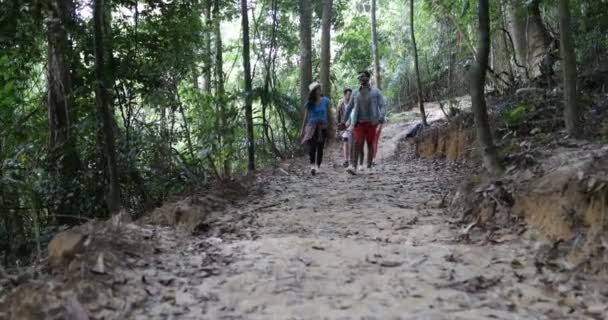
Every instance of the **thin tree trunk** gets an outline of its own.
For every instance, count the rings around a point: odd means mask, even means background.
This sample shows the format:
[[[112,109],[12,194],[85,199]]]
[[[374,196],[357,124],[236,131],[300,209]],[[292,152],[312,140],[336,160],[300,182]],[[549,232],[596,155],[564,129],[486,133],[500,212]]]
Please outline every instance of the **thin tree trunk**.
[[[582,123],[580,119],[579,109],[577,105],[578,101],[577,90],[577,75],[575,50],[571,32],[571,17],[569,0],[559,0],[559,7],[560,44],[560,50],[563,63],[564,103],[564,117],[566,128],[569,134],[574,137],[579,137],[582,131],[581,129]]]
[[[214,3],[213,13],[215,37],[215,66],[216,88],[216,96],[219,120],[220,146],[222,149],[227,147],[227,141],[226,136],[228,132],[225,105],[225,95],[223,65],[223,47],[221,33],[220,0],[215,0]],[[231,174],[231,163],[227,156],[224,157],[222,169],[224,178],[228,178]]]
[[[108,178],[108,190],[107,203],[110,214],[116,213],[120,208],[120,187],[118,179],[118,172],[116,158],[116,151],[114,133],[114,126],[110,104],[109,93],[110,82],[108,77],[109,65],[109,58],[106,54],[105,44],[107,39],[104,20],[107,8],[103,0],[93,0],[93,7],[95,56],[95,75],[96,79],[95,86],[96,103],[101,123],[101,131],[103,135],[103,150]]]
[[[55,222],[59,224],[69,224],[77,222],[71,219],[61,218],[58,214],[76,216],[80,213],[78,198],[72,195],[77,194],[77,184],[72,180],[79,175],[81,165],[76,148],[75,137],[71,132],[71,111],[73,107],[72,92],[72,76],[70,70],[70,47],[67,28],[71,15],[72,8],[69,1],[54,0],[49,2],[50,19],[48,19],[48,51],[47,78],[49,134],[49,162],[52,174],[63,190],[60,194],[56,205],[52,205],[50,211],[55,217]]]
[[[490,48],[490,30],[489,7],[489,0],[479,0],[478,10],[479,26],[479,42],[476,62],[472,67],[469,75],[472,106],[476,127],[478,143],[481,149],[481,153],[485,168],[493,175],[501,175],[505,170],[499,160],[496,149],[494,145],[489,123],[485,98],[485,87],[486,73]]]
[[[176,100],[179,111],[182,118],[182,122],[183,122],[182,126],[185,132],[185,135],[188,151],[193,161],[197,157],[195,156],[194,147],[192,141],[190,128],[189,123],[179,92],[177,88],[177,84],[174,82],[175,88],[174,86]]]
[[[452,100],[452,87],[454,59],[454,52],[453,54],[454,43],[452,39],[453,24],[450,20],[448,23],[450,28],[448,35],[448,67],[447,86],[447,90],[448,108],[448,112],[450,116],[453,109]]]
[[[251,77],[250,54],[249,25],[248,17],[247,0],[241,0],[242,27],[243,31],[243,59],[245,82],[245,106],[247,127],[248,161],[248,169],[249,173],[253,173],[255,169],[255,153],[254,136],[253,123],[252,100],[252,81]]]
[[[376,82],[376,87],[381,90],[382,88],[381,76],[379,50],[378,42],[377,23],[377,19],[376,15],[377,13],[377,0],[371,0],[371,11],[372,33],[372,52],[374,60],[374,70]]]
[[[310,0],[299,0],[299,9],[300,23],[299,27],[300,45],[300,105],[304,105],[308,98],[308,87],[312,80],[312,58],[311,53],[312,49],[311,32],[312,8]]]
[[[272,0],[271,6],[272,16],[272,26],[270,40],[270,46],[268,52],[267,57],[262,57],[260,58],[263,62],[265,70],[265,77],[263,89],[265,97],[262,101],[262,129],[264,133],[265,142],[269,144],[274,154],[282,159],[284,157],[274,142],[274,134],[270,131],[271,127],[269,123],[270,122],[267,115],[267,111],[275,104],[275,98],[273,78],[275,62],[277,55],[277,40],[276,36],[277,32],[277,22],[278,0]],[[280,108],[276,110],[280,114],[282,113]],[[273,88],[271,91],[271,84]]]
[[[323,87],[324,92],[327,97],[331,97],[331,86],[330,73],[331,53],[330,49],[331,35],[331,24],[332,16],[333,0],[323,0],[322,24],[321,47],[321,68],[320,73],[321,83]]]
[[[422,86],[420,77],[419,62],[416,41],[415,37],[414,20],[415,15],[414,8],[414,0],[410,0],[410,27],[413,50],[415,66],[417,86],[417,97],[421,114],[423,126],[427,126],[428,125],[425,111],[423,98],[422,93]]]
[[[213,26],[212,21],[213,23],[212,13],[211,15],[212,2],[211,0],[207,0],[205,8],[205,20],[207,27],[205,31],[204,47],[205,53],[203,73],[204,79],[202,88],[207,94],[211,94],[212,68],[212,61],[211,38],[211,31]]]
[[[199,78],[200,74],[199,73],[198,67],[195,62],[194,65],[192,67],[192,83],[193,87],[197,92],[200,88],[199,83]]]

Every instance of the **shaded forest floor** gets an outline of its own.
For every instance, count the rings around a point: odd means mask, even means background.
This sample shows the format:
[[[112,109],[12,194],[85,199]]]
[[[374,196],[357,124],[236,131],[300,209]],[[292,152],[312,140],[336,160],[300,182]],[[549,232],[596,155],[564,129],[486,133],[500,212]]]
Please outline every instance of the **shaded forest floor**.
[[[0,308],[0,317],[19,314],[28,319],[53,319],[69,313],[78,315],[84,309],[95,319],[512,319],[604,319],[608,296],[607,283],[588,275],[539,266],[542,253],[536,240],[507,234],[490,241],[472,241],[468,235],[471,226],[463,225],[450,210],[450,197],[470,171],[465,164],[415,158],[412,146],[402,141],[403,134],[415,123],[405,120],[387,126],[383,132],[379,162],[376,172],[349,176],[340,165],[342,161],[337,145],[331,146],[321,173],[314,177],[308,175],[306,159],[295,159],[258,175],[251,193],[241,198],[236,197],[207,215],[207,224],[196,226],[198,236],[178,234],[172,226],[123,223],[112,232],[130,239],[112,259],[110,253],[100,262],[113,268],[99,268],[99,248],[86,268],[86,260],[71,268],[82,273],[64,276],[70,281],[40,279],[18,289]],[[172,215],[188,215],[188,207],[201,205],[191,200],[181,204],[181,210],[170,209]]]

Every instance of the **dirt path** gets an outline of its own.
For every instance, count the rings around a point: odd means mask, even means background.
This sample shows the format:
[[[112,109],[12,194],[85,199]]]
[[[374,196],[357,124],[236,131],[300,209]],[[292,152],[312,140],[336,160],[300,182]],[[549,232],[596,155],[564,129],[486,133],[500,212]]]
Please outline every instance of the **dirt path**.
[[[314,177],[308,176],[304,160],[296,162],[285,172],[263,178],[266,194],[232,206],[228,211],[254,217],[248,227],[252,235],[249,239],[234,240],[178,238],[169,230],[157,230],[161,253],[131,272],[143,279],[161,279],[162,286],[149,286],[145,290],[150,297],[143,305],[129,307],[125,312],[126,318],[145,319],[588,319],[602,319],[603,315],[593,314],[593,308],[606,301],[605,288],[589,279],[539,267],[530,241],[513,240],[495,244],[472,244],[462,238],[462,227],[454,223],[441,207],[446,190],[459,179],[459,173],[444,164],[433,164],[397,155],[397,141],[407,124],[392,124],[384,130],[380,164],[376,173],[349,176],[336,163],[341,163],[337,150],[330,153],[322,173]]]

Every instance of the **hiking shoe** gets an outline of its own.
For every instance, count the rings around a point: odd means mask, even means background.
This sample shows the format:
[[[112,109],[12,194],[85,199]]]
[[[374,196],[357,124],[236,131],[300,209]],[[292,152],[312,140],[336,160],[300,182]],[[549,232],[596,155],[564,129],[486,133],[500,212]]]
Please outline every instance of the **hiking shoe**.
[[[353,175],[356,175],[356,169],[351,165],[349,166],[348,167],[346,171],[350,174]]]
[[[312,165],[311,164],[310,173],[313,176],[315,176],[317,172],[317,170],[316,166]]]

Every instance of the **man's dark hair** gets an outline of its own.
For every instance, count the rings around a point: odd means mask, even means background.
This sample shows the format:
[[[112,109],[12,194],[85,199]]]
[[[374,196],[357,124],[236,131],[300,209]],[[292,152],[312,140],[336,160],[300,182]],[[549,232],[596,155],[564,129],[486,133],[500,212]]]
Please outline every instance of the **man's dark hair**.
[[[364,74],[366,75],[366,77],[370,78],[371,76],[370,72],[366,70],[362,71],[361,72],[360,70],[359,75]]]
[[[351,92],[352,94],[352,89],[348,88],[346,88],[343,92],[344,96],[345,94],[346,96],[347,92]]]

